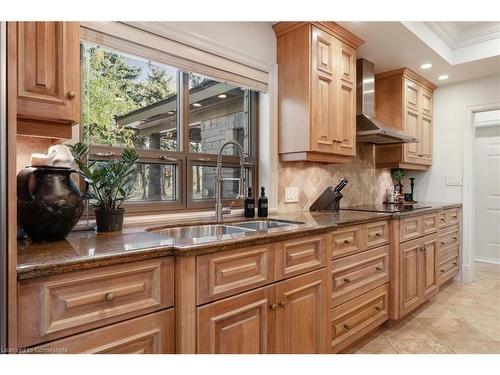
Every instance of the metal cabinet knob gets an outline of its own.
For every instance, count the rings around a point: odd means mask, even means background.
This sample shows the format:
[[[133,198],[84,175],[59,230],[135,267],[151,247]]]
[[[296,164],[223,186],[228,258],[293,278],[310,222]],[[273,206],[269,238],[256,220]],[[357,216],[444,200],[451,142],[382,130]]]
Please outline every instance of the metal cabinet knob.
[[[376,267],[376,271],[380,271],[378,272],[383,271],[383,268],[379,267]]]
[[[350,283],[350,279],[346,278],[345,278],[342,280],[346,283]]]
[[[345,240],[344,241],[345,244],[349,244],[350,242],[351,241],[347,239]]]
[[[286,300],[282,300],[284,301],[280,301],[279,304],[280,307],[284,307],[286,303]]]
[[[379,306],[375,306],[375,308],[377,311],[381,311],[383,309]]]
[[[115,297],[114,293],[110,292],[109,292],[105,294],[105,300],[108,301],[113,301]]]
[[[67,98],[71,100],[75,98],[76,96],[76,92],[72,90],[68,91],[66,95],[67,95]]]
[[[350,328],[351,327],[347,324],[345,324],[343,325],[344,329],[349,330]]]
[[[277,307],[278,306],[274,303],[270,305],[269,306],[269,307],[271,310],[275,310]]]
[[[377,237],[381,237],[381,233],[376,233],[375,236]]]

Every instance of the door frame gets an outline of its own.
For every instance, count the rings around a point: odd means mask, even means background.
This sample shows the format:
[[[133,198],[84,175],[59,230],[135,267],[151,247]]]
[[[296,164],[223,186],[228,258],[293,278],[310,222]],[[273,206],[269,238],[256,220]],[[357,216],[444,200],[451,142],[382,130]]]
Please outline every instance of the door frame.
[[[476,186],[474,165],[475,161],[476,142],[474,117],[475,113],[480,112],[500,109],[500,101],[476,105],[466,106],[467,123],[464,130],[463,147],[463,179],[462,200],[463,204],[462,211],[462,232],[461,277],[462,281],[468,283],[473,282],[475,278],[474,251],[476,235],[475,230],[475,200]]]

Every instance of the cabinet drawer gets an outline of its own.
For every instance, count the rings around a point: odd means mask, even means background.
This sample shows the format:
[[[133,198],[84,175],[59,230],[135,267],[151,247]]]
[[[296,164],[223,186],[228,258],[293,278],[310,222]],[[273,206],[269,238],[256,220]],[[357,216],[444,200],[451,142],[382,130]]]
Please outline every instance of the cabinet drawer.
[[[457,258],[459,255],[459,249],[458,245],[454,245],[456,246],[447,247],[438,251],[438,256],[437,265],[441,265],[448,262],[449,260],[453,258]]]
[[[276,279],[279,280],[300,274],[326,266],[326,234],[320,236],[308,237],[287,241],[277,243],[275,249]]]
[[[400,242],[407,241],[418,237],[422,235],[422,216],[411,216],[413,217],[404,218],[400,220]]]
[[[174,267],[172,257],[146,261],[60,275],[20,282],[19,287],[19,345],[27,346],[95,328],[120,320],[127,319],[164,308],[173,306]]]
[[[388,284],[385,284],[339,306],[332,309],[331,323],[332,327],[332,333],[331,348],[333,352],[339,352],[355,342],[388,319],[388,307],[389,291]]]
[[[197,303],[201,304],[257,287],[274,281],[274,263],[273,244],[259,246],[231,251],[209,254],[197,257]]]
[[[169,309],[161,312],[151,314],[87,332],[66,338],[54,341],[44,345],[33,348],[33,353],[41,353],[54,354],[61,353],[78,354],[82,353],[91,354],[174,354],[174,309]]]
[[[438,228],[438,214],[432,213],[434,214],[423,215],[422,218],[422,234],[424,235],[431,234],[436,232]]]
[[[333,306],[337,306],[372,289],[389,281],[389,248],[387,245],[383,247],[353,255],[337,260],[332,261],[332,300]]]
[[[439,219],[439,224],[440,228],[445,227],[459,223],[459,208],[454,208],[452,209],[448,209],[442,212]]]
[[[440,231],[438,239],[438,248],[439,250],[444,249],[451,246],[458,246],[459,242],[459,232],[458,227],[459,226],[455,225]]]
[[[366,248],[372,248],[384,245],[389,242],[389,230],[387,221],[378,221],[380,222],[369,223],[364,226]]]
[[[459,272],[459,257],[457,256],[450,259],[444,263],[439,265],[439,285],[441,285],[450,279],[456,276]]]
[[[353,226],[333,232],[331,235],[331,240],[332,252],[331,254],[333,259],[339,258],[347,255],[356,253],[364,250],[363,240],[363,230],[362,226]]]

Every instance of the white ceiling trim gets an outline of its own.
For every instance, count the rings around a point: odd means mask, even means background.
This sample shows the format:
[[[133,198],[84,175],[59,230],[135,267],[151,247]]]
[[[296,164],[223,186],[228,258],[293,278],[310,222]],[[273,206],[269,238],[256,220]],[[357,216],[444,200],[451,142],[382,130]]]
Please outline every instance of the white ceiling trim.
[[[500,31],[497,38],[493,28],[490,33],[487,32],[483,33],[482,39],[475,38],[477,40],[485,40],[478,43],[466,43],[467,45],[460,47],[465,42],[459,43],[454,42],[451,37],[440,28],[436,27],[435,23],[430,27],[431,23],[418,21],[402,22],[401,23],[437,53],[451,65],[456,65],[496,56],[500,56]],[[449,47],[454,45],[455,48]]]
[[[452,49],[457,49],[481,43],[500,38],[500,22],[442,22],[430,21],[428,22],[424,22],[438,37]]]

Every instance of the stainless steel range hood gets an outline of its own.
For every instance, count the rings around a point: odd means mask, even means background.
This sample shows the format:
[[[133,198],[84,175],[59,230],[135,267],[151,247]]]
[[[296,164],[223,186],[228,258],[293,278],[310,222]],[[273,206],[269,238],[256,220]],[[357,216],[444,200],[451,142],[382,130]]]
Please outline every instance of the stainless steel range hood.
[[[375,96],[374,64],[366,59],[358,59],[356,67],[357,83],[357,96],[356,104],[357,114],[356,118],[357,138],[357,142],[371,143],[376,144],[394,144],[419,142],[419,140],[406,134],[393,129],[389,126],[374,118]]]

